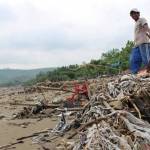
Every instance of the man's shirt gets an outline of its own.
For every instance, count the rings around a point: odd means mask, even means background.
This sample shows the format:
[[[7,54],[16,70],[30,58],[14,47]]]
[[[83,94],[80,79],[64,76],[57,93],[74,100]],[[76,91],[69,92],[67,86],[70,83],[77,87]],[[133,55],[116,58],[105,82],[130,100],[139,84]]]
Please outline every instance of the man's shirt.
[[[145,27],[146,23],[148,27],[148,25],[147,20],[144,18],[139,18],[135,24],[134,38],[135,46],[137,46],[144,43],[150,43],[150,39],[149,38],[146,34],[148,31],[150,33],[149,27],[148,29],[146,28]]]

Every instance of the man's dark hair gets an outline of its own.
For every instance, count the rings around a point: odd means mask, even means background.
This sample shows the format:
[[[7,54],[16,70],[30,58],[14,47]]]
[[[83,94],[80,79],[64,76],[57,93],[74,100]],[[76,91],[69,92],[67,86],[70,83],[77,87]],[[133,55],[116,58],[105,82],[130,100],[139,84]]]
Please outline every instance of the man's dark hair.
[[[131,11],[130,14],[131,15],[135,13],[138,14],[140,14],[140,12]]]

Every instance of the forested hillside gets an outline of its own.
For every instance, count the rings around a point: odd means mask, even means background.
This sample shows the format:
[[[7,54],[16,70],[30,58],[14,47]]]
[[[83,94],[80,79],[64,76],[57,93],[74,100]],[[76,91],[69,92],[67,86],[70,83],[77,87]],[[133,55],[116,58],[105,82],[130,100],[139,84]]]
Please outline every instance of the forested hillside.
[[[0,72],[0,86],[4,86],[8,85],[6,86],[13,85],[22,84],[22,83],[32,79],[36,77],[36,75],[40,73],[41,71],[41,73],[45,73],[45,72],[54,70],[54,68],[43,68],[39,69],[26,70],[14,69],[1,69]]]
[[[133,48],[133,43],[132,41],[128,41],[125,46],[121,50],[117,49],[113,49],[108,51],[107,52],[102,54],[100,59],[96,60],[94,58],[87,64],[78,65],[78,64],[73,65],[65,66],[58,68],[53,71],[50,71],[46,73],[39,73],[34,80],[30,80],[27,84],[34,84],[34,83],[43,81],[48,79],[49,80],[53,81],[70,80],[74,79],[91,78],[101,75],[110,74],[108,75],[113,75],[128,69],[129,67],[129,57],[131,50],[132,46]]]

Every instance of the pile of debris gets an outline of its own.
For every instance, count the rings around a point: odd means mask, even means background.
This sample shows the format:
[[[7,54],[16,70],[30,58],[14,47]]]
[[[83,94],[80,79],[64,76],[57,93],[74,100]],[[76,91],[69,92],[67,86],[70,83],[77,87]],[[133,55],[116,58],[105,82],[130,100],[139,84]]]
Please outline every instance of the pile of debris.
[[[69,123],[64,119],[64,115],[62,115],[62,118],[59,123],[54,130],[48,132],[55,132],[59,136],[64,136],[66,142],[64,142],[57,147],[57,148],[78,150],[83,149],[89,149],[93,150],[97,149],[108,150],[130,150],[134,149],[139,150],[146,150],[150,149],[150,124],[147,122],[150,122],[150,86],[150,78],[139,78],[133,75],[126,75],[120,76],[113,77],[94,80],[91,85],[92,94],[89,101],[80,111],[76,112],[75,118]],[[67,142],[71,139],[78,134],[79,136],[75,142]],[[97,88],[92,88],[93,86]]]
[[[44,87],[43,83],[38,84],[38,86],[29,87],[24,89],[26,95],[28,95],[32,93],[37,92],[41,93],[43,98],[36,97],[36,101],[35,98],[30,98],[30,101],[32,101],[32,105],[31,103],[10,103],[11,105],[24,106],[20,112],[14,113],[13,118],[13,119],[36,118],[41,117],[39,118],[51,117],[52,113],[56,115],[57,115],[59,111],[59,114],[61,110],[55,108],[59,108],[63,109],[64,107],[67,108],[81,107],[82,106],[89,100],[88,91],[88,87],[87,82],[80,83],[80,84],[74,81],[72,82],[62,83],[62,81],[59,85],[59,83],[47,84]],[[45,97],[45,92],[47,92],[48,91],[58,91],[59,93],[60,94],[57,93],[53,99],[49,100]],[[48,102],[51,101],[51,103]]]
[[[89,82],[88,89],[88,93],[84,105],[79,105],[77,109],[76,106],[69,108],[70,107],[65,108],[60,104],[58,108],[54,108],[53,113],[59,112],[61,117],[58,123],[54,129],[45,131],[40,134],[41,132],[32,136],[32,135],[27,137],[34,137],[33,142],[41,145],[43,149],[50,149],[51,145],[51,141],[57,138],[63,139],[63,141],[56,145],[56,149],[68,149],[78,150],[85,149],[94,150],[98,149],[107,150],[149,150],[150,148],[150,88],[150,78],[140,78],[134,75],[129,75],[120,76],[120,75],[113,77],[107,77],[91,80]],[[72,120],[67,119],[67,115],[72,115]],[[80,92],[76,95],[80,95]],[[75,97],[70,97],[73,99]]]
[[[24,106],[22,110],[17,113],[14,113],[13,115],[13,119],[17,119],[32,118],[43,117],[43,118],[48,116],[45,112],[44,114],[44,110],[48,107],[45,101],[44,100],[40,100],[38,101],[34,104],[21,104],[13,103],[13,105],[26,105],[28,106]]]
[[[102,80],[97,84],[99,85],[97,89],[91,98],[89,106],[82,115],[83,120],[82,123],[85,123],[77,131],[81,131],[85,130],[86,134],[86,138],[81,139],[79,143],[74,148],[74,150],[86,147],[89,149],[106,149],[110,150],[115,149],[125,150],[136,149],[150,149],[150,124],[147,122],[150,122],[150,100],[149,102],[150,96],[150,78],[138,78],[133,75],[125,75]],[[86,127],[90,125],[90,127]]]

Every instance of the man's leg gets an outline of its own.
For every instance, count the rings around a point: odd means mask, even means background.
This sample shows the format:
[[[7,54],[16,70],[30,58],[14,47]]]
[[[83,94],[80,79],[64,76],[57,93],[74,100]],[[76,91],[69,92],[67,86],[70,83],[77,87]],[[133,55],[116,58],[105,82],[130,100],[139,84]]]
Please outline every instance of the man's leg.
[[[150,59],[150,47],[148,43],[143,44],[139,45],[139,47],[142,59],[142,62],[145,68],[148,64]]]
[[[150,72],[150,43],[148,43],[146,47],[147,58],[148,62],[147,67],[147,71]]]
[[[146,46],[146,51],[148,63],[149,63],[150,59],[150,43],[147,43]]]
[[[139,47],[134,47],[136,48],[132,48],[132,51],[130,57],[130,68],[132,73],[136,74],[140,69],[142,61],[141,55]]]

